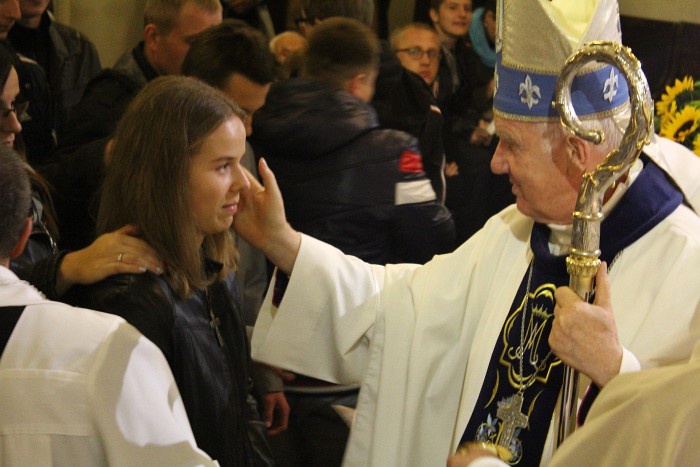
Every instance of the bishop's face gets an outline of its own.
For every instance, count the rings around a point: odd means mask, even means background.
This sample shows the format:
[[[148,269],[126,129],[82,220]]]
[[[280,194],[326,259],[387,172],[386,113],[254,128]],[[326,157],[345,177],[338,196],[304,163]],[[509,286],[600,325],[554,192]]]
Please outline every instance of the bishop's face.
[[[573,163],[570,154],[571,149],[569,137],[562,137],[553,142],[542,136],[542,132],[536,129],[538,124],[505,119],[497,116],[494,121],[500,140],[491,162],[491,170],[497,174],[507,174],[512,185],[512,191],[516,198],[516,204],[519,211],[541,223],[567,224],[571,223],[583,171]]]

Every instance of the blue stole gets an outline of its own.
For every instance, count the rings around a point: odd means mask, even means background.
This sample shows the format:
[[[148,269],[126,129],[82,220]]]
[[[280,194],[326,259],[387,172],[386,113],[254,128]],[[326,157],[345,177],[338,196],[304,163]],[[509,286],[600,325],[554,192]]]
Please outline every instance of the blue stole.
[[[554,256],[549,252],[548,241],[550,230],[546,225],[535,223],[531,234],[530,245],[533,252],[532,276],[525,315],[524,350],[522,376],[516,350],[520,346],[523,311],[529,271],[525,273],[493,350],[489,366],[476,405],[460,441],[486,441],[496,444],[501,424],[496,412],[510,397],[517,393],[521,380],[525,388],[522,412],[529,417],[528,426],[516,430],[510,450],[515,455],[508,461],[511,465],[538,466],[562,382],[563,364],[550,350],[548,340],[555,304],[554,289],[569,283],[564,256]],[[683,201],[682,193],[660,168],[647,157],[643,155],[644,168],[613,210],[601,225],[600,258],[610,264],[617,254],[647,233],[675,210]],[[538,372],[536,366],[542,367]]]

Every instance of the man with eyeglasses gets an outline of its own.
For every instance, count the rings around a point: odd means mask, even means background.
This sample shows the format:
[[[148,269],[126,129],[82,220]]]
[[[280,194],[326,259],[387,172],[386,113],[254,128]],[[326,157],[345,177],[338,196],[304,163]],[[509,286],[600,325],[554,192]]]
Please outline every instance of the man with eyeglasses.
[[[425,84],[426,94],[431,96],[425,100],[430,110],[428,121],[434,122],[434,131],[440,136],[442,129],[442,116],[436,100],[438,91],[438,84],[437,77],[440,61],[440,41],[434,30],[429,26],[423,23],[411,23],[392,32],[390,39],[390,47],[400,62],[403,68],[419,76]],[[423,156],[424,168],[439,199],[445,200],[445,178],[444,174],[445,158],[442,146],[442,138],[439,138],[439,150],[427,151]]]
[[[392,34],[390,40],[392,49],[401,63],[403,67],[419,75],[430,89],[435,97],[438,91],[436,79],[440,62],[440,42],[436,32],[426,24],[420,23],[412,23],[395,30]]]

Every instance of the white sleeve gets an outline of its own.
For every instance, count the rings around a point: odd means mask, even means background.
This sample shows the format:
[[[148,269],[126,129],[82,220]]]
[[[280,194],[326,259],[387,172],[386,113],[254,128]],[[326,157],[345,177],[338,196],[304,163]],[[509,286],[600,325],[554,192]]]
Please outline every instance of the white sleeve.
[[[109,465],[138,465],[161,466],[183,465],[192,466],[215,466],[219,464],[197,447],[187,417],[181,397],[166,359],[157,347],[127,323],[121,323],[100,350],[91,378],[91,390],[94,418]]]
[[[253,359],[328,381],[343,384],[360,383],[368,357],[368,336],[374,323],[379,303],[379,285],[373,271],[377,266],[372,266],[354,257],[345,255],[334,247],[304,235],[289,283],[278,309],[273,303],[276,281],[274,277],[259,313],[251,343]]]
[[[620,367],[619,374],[639,371],[641,369],[641,365],[637,358],[631,351],[624,347],[623,348],[623,353]]]

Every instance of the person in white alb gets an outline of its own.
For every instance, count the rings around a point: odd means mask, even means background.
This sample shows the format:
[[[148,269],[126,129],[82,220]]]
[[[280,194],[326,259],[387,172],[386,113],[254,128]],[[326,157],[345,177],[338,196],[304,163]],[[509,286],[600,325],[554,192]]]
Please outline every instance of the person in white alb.
[[[158,348],[122,319],[116,316],[78,308],[47,300],[32,286],[16,277],[8,268],[10,258],[20,254],[31,230],[30,190],[26,167],[13,150],[4,146],[0,150],[0,238],[0,345],[3,349],[0,358],[0,466],[83,465],[214,466],[218,464],[197,448],[178,390],[167,362]]]

